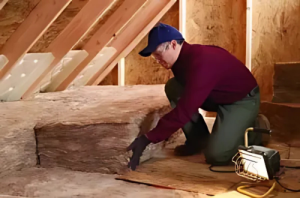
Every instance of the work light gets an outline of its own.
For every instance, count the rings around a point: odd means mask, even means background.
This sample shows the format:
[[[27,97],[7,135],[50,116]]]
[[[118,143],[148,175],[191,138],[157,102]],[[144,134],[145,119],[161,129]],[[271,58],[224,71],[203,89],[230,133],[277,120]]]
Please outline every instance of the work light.
[[[248,128],[245,133],[245,146],[239,146],[238,153],[234,156],[232,160],[235,164],[235,172],[240,176],[256,182],[266,181],[268,180],[272,180],[277,172],[279,172],[280,168],[280,156],[278,151],[264,147],[260,146],[248,146],[248,132],[253,132],[260,133],[271,134],[271,130],[262,129]],[[275,187],[275,182],[266,194],[262,195],[256,195],[246,191],[242,189],[250,186],[248,185],[239,187],[237,190],[242,193],[254,197],[264,197],[268,195]]]

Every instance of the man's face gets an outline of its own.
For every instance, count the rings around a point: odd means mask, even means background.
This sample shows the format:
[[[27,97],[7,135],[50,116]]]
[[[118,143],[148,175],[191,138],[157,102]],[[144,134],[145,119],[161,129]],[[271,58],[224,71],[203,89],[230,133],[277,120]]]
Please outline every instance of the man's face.
[[[153,52],[151,56],[160,64],[165,68],[170,70],[173,65],[174,63],[173,59],[174,61],[175,50],[174,42],[170,42],[163,46],[158,47],[158,49],[154,52]],[[177,43],[175,44],[176,45]]]

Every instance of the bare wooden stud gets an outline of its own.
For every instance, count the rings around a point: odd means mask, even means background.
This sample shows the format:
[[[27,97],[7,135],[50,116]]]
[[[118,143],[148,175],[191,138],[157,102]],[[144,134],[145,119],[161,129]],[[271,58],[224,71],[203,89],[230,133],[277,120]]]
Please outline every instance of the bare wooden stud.
[[[251,67],[252,49],[252,0],[247,0],[247,14],[246,33],[246,64],[247,68],[251,71]]]
[[[125,84],[125,58],[123,58],[119,61],[118,66],[118,85],[120,86],[124,86]]]
[[[6,56],[9,61],[6,65],[0,72],[0,79],[2,79],[12,68],[28,51],[42,35],[47,29],[61,13],[72,0],[42,0],[37,6],[29,15],[26,19],[12,35],[8,40],[2,49],[0,53]]]
[[[185,39],[186,36],[186,0],[179,0],[179,30],[182,34]]]
[[[90,0],[80,11],[68,25],[53,42],[46,51],[51,52],[55,57],[54,61],[48,67],[30,87],[26,92],[23,97],[24,98],[28,97],[40,84],[41,82],[46,76],[62,59],[66,55],[84,36],[93,26],[100,18],[105,11],[111,4],[114,0]]]
[[[118,35],[108,46],[115,48],[118,52],[113,56],[111,60],[91,78],[87,84],[88,85],[96,85],[100,83],[110,72],[121,58],[126,57],[157,23],[163,16],[173,5],[177,0],[161,0],[158,2],[153,0],[148,2],[139,13],[137,13],[135,17],[128,24],[123,30],[124,31]]]
[[[89,55],[83,62],[76,67],[69,76],[65,78],[63,82],[54,90],[58,91],[65,90],[73,81],[83,70],[97,55],[107,44],[111,39],[130,19],[136,12],[147,0],[125,0],[123,3],[113,14],[106,22],[92,37],[88,42],[83,48],[83,50],[87,51]],[[158,0],[150,0],[156,2]],[[52,89],[47,91],[53,91]]]

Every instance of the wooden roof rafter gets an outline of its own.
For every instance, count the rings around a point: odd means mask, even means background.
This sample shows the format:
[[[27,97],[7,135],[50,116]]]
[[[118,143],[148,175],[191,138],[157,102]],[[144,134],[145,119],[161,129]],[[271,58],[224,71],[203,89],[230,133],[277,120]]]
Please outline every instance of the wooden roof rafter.
[[[4,78],[14,66],[30,49],[49,27],[54,21],[69,4],[73,0],[41,0],[41,1],[12,35],[8,40],[0,52],[1,54],[6,56],[9,62],[0,70],[0,80]]]
[[[77,66],[74,70],[70,72],[68,76],[65,76],[65,80],[58,82],[53,82],[47,91],[61,91],[67,88],[74,79],[79,75],[81,71],[85,69],[86,67],[105,47],[118,31],[127,24],[134,15],[144,4],[147,0],[139,0],[140,1],[132,0],[125,0],[122,5],[118,8],[99,30],[97,31],[83,48],[83,50],[87,51],[89,55],[86,59]],[[113,50],[107,50],[113,53]],[[156,0],[148,0],[149,1],[158,1]]]
[[[53,53],[55,58],[53,61],[46,69],[34,82],[31,86],[27,89],[22,98],[27,98],[37,89],[39,85],[49,72],[51,72],[55,67],[74,46],[80,41],[99,20],[100,18],[115,0],[89,0],[87,3],[73,19],[67,26],[51,44],[46,51]]]

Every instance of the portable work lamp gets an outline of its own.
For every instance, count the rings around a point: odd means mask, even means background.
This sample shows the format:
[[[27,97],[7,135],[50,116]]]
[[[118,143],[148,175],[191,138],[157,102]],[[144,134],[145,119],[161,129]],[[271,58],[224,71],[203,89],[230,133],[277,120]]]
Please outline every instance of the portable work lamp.
[[[248,179],[254,181],[259,182],[263,181],[272,180],[277,172],[279,172],[280,168],[280,156],[278,151],[264,147],[260,146],[248,146],[248,132],[253,132],[260,133],[271,134],[271,130],[262,129],[248,128],[245,133],[245,146],[239,146],[238,153],[234,156],[232,160],[235,164],[235,172],[240,176]],[[246,191],[242,189],[252,185],[242,186],[237,189],[241,193],[254,197],[264,197],[268,195],[275,187],[275,181],[274,183],[267,193],[263,195],[256,195]]]

